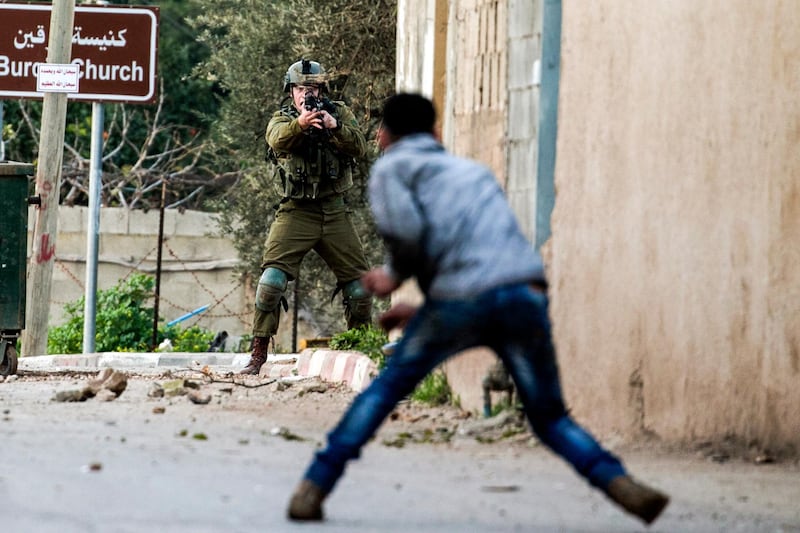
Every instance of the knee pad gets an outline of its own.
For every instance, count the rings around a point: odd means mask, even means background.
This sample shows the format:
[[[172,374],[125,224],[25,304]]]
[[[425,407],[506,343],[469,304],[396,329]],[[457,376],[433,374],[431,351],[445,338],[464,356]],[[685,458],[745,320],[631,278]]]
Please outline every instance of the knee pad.
[[[347,283],[342,287],[343,297],[343,302],[348,320],[348,327],[352,327],[371,322],[371,307],[372,301],[371,294],[366,290],[358,279]]]
[[[277,309],[284,298],[284,294],[288,283],[288,279],[285,273],[279,269],[272,267],[267,267],[260,277],[256,292],[255,303],[256,308],[267,313],[271,313]]]

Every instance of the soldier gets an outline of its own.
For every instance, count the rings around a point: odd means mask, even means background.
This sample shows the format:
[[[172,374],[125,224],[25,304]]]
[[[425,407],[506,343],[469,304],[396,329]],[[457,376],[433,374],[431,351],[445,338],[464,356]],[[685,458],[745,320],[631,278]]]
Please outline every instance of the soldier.
[[[322,257],[337,279],[337,291],[341,290],[347,327],[352,328],[371,322],[371,295],[365,291],[360,282],[361,275],[368,270],[368,263],[359,238],[352,223],[343,194],[353,185],[352,173],[356,158],[365,157],[366,141],[351,110],[343,102],[327,100],[326,72],[317,61],[301,60],[290,66],[285,75],[283,89],[291,101],[274,113],[266,128],[266,139],[270,156],[276,164],[282,198],[267,238],[261,275],[256,292],[251,359],[241,374],[258,374],[266,360],[269,341],[277,332],[281,309],[288,310],[285,297],[288,283],[297,277],[302,259],[312,248]]]

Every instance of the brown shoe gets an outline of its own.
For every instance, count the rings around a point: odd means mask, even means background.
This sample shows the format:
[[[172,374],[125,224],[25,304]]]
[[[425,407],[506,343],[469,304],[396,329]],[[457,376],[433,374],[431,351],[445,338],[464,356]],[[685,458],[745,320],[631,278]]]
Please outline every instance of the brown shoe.
[[[624,475],[615,478],[610,482],[606,490],[607,496],[628,512],[638,517],[647,524],[651,524],[660,514],[670,501],[668,496],[633,480],[630,476]]]
[[[251,358],[247,366],[242,369],[238,374],[251,375],[258,375],[262,366],[267,360],[268,355],[269,337],[254,337],[253,341]]]
[[[322,503],[327,495],[319,486],[307,479],[303,479],[296,489],[290,501],[288,512],[288,518],[297,521],[319,521],[323,520]]]

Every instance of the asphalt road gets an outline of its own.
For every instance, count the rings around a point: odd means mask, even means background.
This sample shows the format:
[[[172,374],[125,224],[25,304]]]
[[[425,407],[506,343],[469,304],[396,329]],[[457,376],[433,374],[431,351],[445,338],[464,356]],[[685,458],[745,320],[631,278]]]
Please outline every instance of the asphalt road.
[[[162,374],[131,376],[125,392],[113,401],[57,402],[52,399],[57,392],[80,389],[86,382],[83,375],[42,372],[0,382],[0,510],[0,531],[5,533],[166,532],[502,532],[508,531],[575,532],[643,531],[647,529],[615,508],[548,451],[525,438],[486,444],[457,432],[448,443],[412,443],[397,447],[397,435],[425,434],[464,423],[450,413],[409,407],[394,421],[387,422],[359,460],[354,462],[326,505],[326,523],[293,525],[284,518],[288,498],[313,452],[354,394],[348,390],[301,382],[279,391],[276,382],[266,386],[212,383],[201,389],[212,397],[207,405],[194,404],[185,396],[148,398],[153,382],[164,384],[171,378]],[[732,457],[721,463],[701,454],[628,447],[616,450],[637,477],[669,492],[674,500],[650,531],[679,532],[733,531],[752,532],[800,531],[800,466],[795,462],[759,464]],[[191,377],[187,372],[176,372],[172,377]]]

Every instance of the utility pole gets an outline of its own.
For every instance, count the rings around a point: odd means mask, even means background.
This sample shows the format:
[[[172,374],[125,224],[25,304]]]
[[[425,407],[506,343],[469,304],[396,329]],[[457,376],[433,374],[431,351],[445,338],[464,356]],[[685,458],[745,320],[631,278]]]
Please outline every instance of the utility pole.
[[[31,288],[31,297],[27,304],[26,328],[22,334],[21,356],[42,355],[47,353],[48,319],[57,230],[59,197],[67,103],[67,94],[48,92],[44,95],[43,102],[38,164],[36,174],[36,193],[41,199],[41,204],[36,211],[31,258],[28,270],[28,284]],[[47,63],[58,64],[70,64],[75,0],[58,0],[53,2],[49,30]]]

